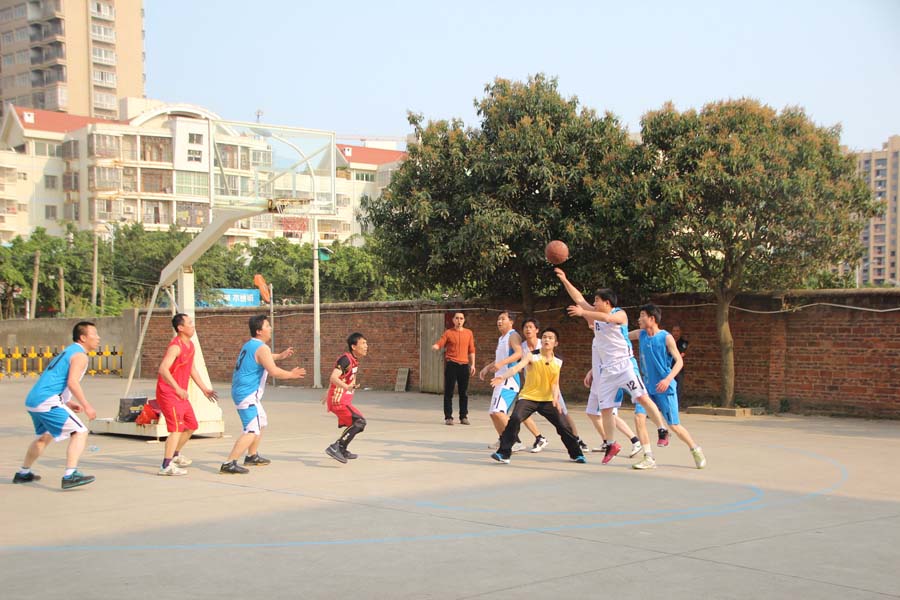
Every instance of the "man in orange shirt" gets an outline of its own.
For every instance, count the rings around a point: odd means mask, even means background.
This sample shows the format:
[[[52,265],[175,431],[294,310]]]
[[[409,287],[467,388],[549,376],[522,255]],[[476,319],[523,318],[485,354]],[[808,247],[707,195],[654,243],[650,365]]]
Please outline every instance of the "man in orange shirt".
[[[453,318],[453,328],[446,330],[438,341],[432,347],[435,352],[446,346],[445,357],[444,388],[444,416],[446,425],[453,425],[452,407],[453,387],[457,385],[459,396],[459,419],[461,424],[468,425],[468,402],[467,389],[470,376],[475,374],[475,352],[474,337],[472,331],[463,327],[466,318],[462,312],[455,312]]]

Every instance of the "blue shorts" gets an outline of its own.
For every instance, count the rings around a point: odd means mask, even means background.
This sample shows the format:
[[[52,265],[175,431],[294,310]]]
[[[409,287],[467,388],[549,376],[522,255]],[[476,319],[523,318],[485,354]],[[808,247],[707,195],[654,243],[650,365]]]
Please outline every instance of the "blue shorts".
[[[267,415],[261,403],[244,408],[236,409],[241,420],[244,433],[253,433],[259,435],[267,425]]]
[[[677,392],[671,391],[662,394],[656,393],[649,393],[650,398],[657,406],[666,422],[670,425],[680,425],[678,410],[678,403]],[[646,410],[639,403],[635,403],[635,415],[640,414],[647,415]]]
[[[69,408],[65,406],[56,406],[45,412],[29,412],[34,425],[35,435],[40,436],[48,433],[57,441],[61,441],[68,438],[72,433],[87,432],[87,429]]]

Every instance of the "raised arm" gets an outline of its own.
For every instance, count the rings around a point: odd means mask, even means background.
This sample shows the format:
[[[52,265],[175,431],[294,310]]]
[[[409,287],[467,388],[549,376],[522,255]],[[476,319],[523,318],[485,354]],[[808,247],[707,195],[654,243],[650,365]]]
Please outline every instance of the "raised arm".
[[[576,305],[586,310],[590,310],[593,309],[593,305],[587,302],[580,291],[568,280],[566,274],[561,268],[557,267],[554,271],[566,290],[570,297]]]

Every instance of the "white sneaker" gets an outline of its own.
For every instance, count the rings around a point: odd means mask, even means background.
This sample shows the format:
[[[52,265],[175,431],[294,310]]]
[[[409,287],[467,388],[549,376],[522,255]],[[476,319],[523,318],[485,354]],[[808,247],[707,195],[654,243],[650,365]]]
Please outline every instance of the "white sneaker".
[[[192,464],[192,460],[182,455],[173,458],[172,463],[180,467],[186,467]]]
[[[168,467],[162,468],[158,471],[158,475],[163,476],[180,476],[187,475],[188,471],[180,468],[175,464],[173,460]]]
[[[533,453],[538,453],[542,451],[549,443],[546,437],[539,435],[535,440],[533,446],[529,451]]]
[[[632,458],[641,452],[643,448],[640,442],[636,442],[632,447],[630,451],[627,456],[628,458]]]
[[[643,460],[639,462],[632,465],[632,469],[642,470],[646,470],[655,469],[657,465],[655,459],[651,456],[645,456]]]
[[[512,446],[511,451],[514,452],[519,452],[524,450],[525,449],[525,445],[521,442],[517,442]]]
[[[705,456],[701,448],[699,446],[694,449],[690,451],[694,459],[696,467],[699,469],[703,469],[707,463]]]

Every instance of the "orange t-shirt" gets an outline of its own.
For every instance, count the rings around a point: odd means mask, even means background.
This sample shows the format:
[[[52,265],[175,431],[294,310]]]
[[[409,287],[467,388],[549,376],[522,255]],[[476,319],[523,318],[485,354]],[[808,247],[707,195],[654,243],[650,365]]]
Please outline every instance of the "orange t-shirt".
[[[445,359],[459,364],[469,364],[469,355],[476,353],[475,352],[474,336],[471,330],[464,328],[458,330],[453,328],[445,330],[437,344],[439,348],[446,347],[445,355]]]

